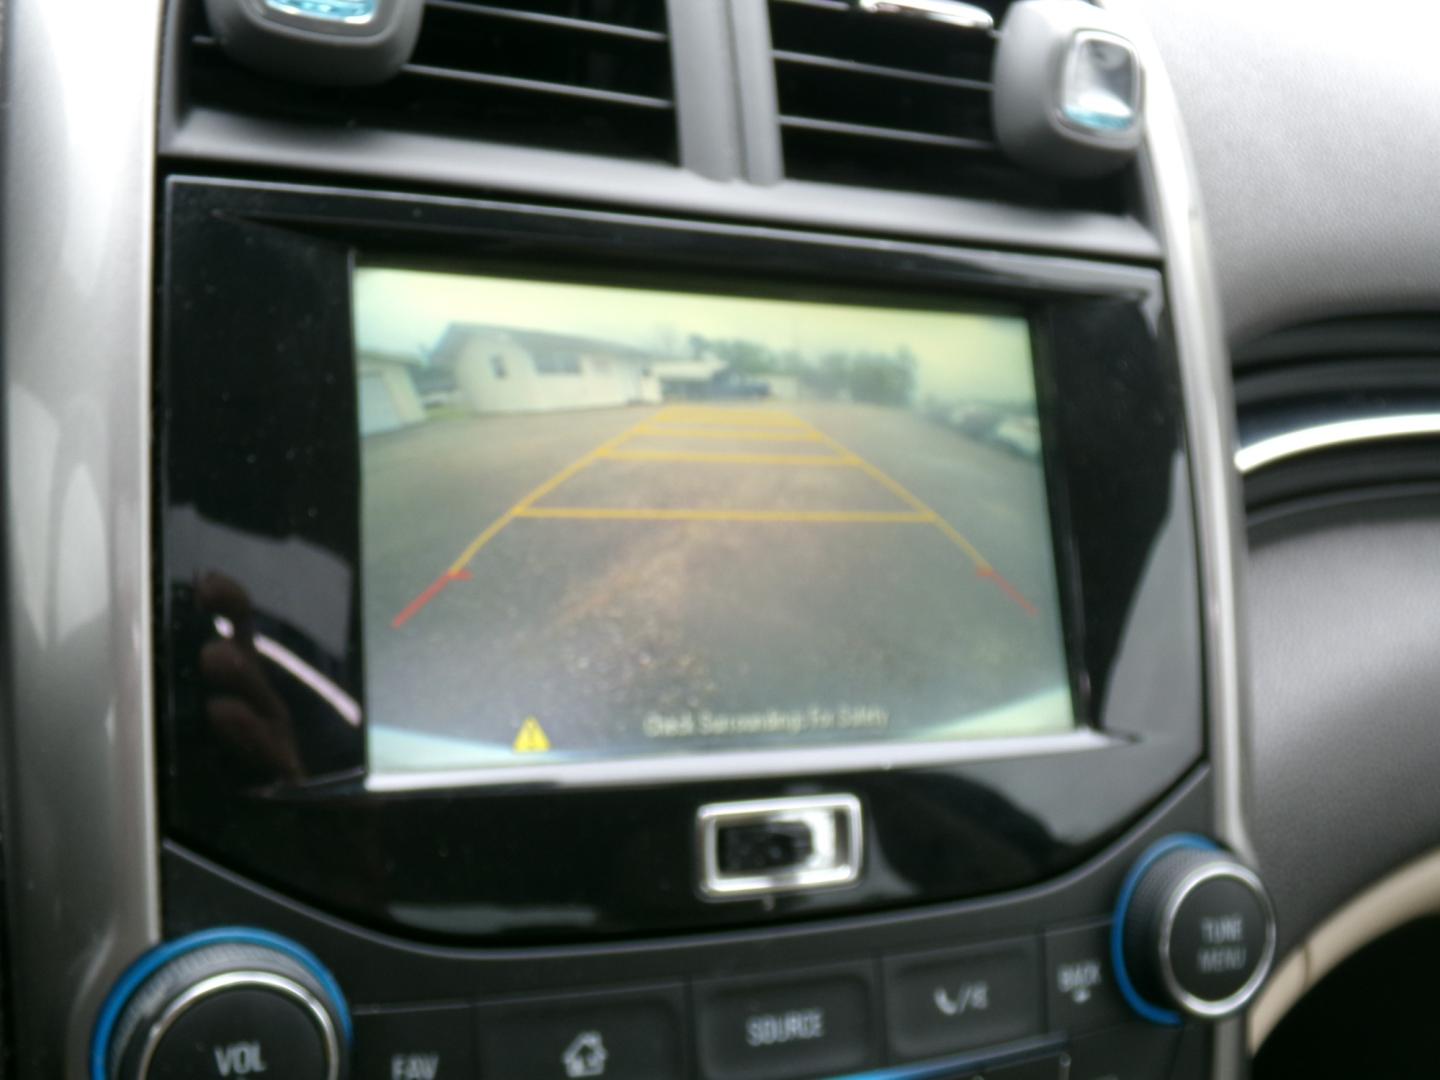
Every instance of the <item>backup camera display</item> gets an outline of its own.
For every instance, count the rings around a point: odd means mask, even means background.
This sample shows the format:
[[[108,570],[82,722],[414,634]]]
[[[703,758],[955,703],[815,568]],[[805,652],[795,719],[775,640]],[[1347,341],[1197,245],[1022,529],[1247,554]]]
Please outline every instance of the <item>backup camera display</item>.
[[[363,267],[355,273],[356,372],[363,465],[363,586],[370,771],[382,774],[861,744],[1024,736],[1069,731],[1075,722],[1064,656],[1028,324],[1016,311],[907,309]]]

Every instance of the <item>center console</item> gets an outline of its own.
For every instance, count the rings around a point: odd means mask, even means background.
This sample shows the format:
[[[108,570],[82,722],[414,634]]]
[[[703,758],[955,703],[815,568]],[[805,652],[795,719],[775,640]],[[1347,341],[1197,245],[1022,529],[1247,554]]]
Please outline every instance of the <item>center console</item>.
[[[1274,912],[1245,850],[1235,739],[1239,715],[1224,434],[1208,361],[1207,290],[1180,146],[1155,68],[1086,5],[1016,4],[995,83],[1029,95],[1053,35],[1077,42],[1062,85],[1146,106],[1150,129],[1111,140],[1098,113],[997,115],[1015,160],[1124,171],[1115,183],[1059,182],[977,165],[954,200],[773,176],[744,115],[735,176],[681,138],[674,171],[546,150],[524,159],[481,145],[456,181],[453,130],[394,133],[402,119],[454,120],[457,100],[426,89],[447,52],[437,29],[474,17],[574,35],[631,6],[651,20],[602,30],[640,60],[663,45],[690,74],[712,62],[689,4],[592,5],[588,15],[431,0],[397,105],[374,88],[297,97],[264,51],[265,32],[327,21],[308,57],[405,4],[266,4],[242,36],[184,4],[166,22],[160,166],[144,194],[154,218],[153,321],[144,337],[145,509],[128,525],[143,539],[128,702],[60,775],[36,766],[26,805],[73,803],[84,776],[136,775],[142,799],[109,798],[93,829],[153,838],[159,850],[132,865],[124,917],[87,930],[83,889],[53,923],[74,964],[48,968],[22,939],[18,966],[36,977],[16,1030],[36,1073],[121,1078],[828,1080],[836,1077],[1144,1080],[1229,1074],[1235,1023],[1274,961]],[[790,28],[839,13],[880,42],[906,23],[864,22],[871,5],[774,0],[775,64],[830,70],[782,46]],[[939,4],[968,37],[944,62],[989,71],[997,30],[987,8]],[[870,136],[775,114],[797,179],[812,138]],[[682,137],[702,111],[684,79],[671,89]],[[766,5],[727,4],[737,50]],[[83,1031],[83,1061],[47,1050],[58,1027]],[[84,853],[58,852],[51,880],[85,880]],[[15,835],[20,851],[45,847],[44,813]],[[975,93],[966,77],[922,75],[907,82]],[[594,124],[587,136],[654,136],[653,116],[633,130]],[[519,95],[537,81],[487,75],[489,89]],[[305,124],[340,108],[348,134]],[[250,124],[249,98],[285,121]],[[609,90],[585,101],[640,107]],[[256,70],[226,68],[225,47]]]
[[[1210,1020],[1241,1009],[1265,975],[1275,944],[1268,902],[1255,875],[1213,842],[1192,489],[1179,374],[1160,275],[1141,267],[502,202],[175,176],[164,190],[158,516],[159,691],[167,939],[114,992],[94,1036],[100,1076],[305,1075],[511,1077],[1172,1076],[1204,1071]]]

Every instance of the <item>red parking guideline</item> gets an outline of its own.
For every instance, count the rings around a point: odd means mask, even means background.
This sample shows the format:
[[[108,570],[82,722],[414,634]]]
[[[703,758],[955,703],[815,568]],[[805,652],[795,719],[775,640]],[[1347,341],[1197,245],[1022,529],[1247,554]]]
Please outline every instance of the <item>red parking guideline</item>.
[[[429,586],[407,605],[391,622],[392,629],[399,629],[448,586],[451,582],[471,580],[472,574],[467,568],[456,571],[448,571]]]

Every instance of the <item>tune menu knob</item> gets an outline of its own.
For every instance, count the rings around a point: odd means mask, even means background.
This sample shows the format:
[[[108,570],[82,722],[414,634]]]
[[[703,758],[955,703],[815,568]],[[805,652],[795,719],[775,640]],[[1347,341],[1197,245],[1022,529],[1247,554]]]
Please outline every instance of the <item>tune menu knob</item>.
[[[1238,1013],[1251,1001],[1270,972],[1277,942],[1272,902],[1256,873],[1241,861],[1201,836],[1181,835],[1157,843],[1139,859],[1123,885],[1112,930],[1112,957],[1120,989],[1136,1012],[1155,1023],[1179,1024],[1185,1016],[1216,1020]]]
[[[163,945],[146,955],[124,975],[101,1011],[92,1047],[90,1080],[344,1080],[349,1070],[350,1018],[337,982],[311,953],[289,940],[259,930],[229,929],[206,932]]]

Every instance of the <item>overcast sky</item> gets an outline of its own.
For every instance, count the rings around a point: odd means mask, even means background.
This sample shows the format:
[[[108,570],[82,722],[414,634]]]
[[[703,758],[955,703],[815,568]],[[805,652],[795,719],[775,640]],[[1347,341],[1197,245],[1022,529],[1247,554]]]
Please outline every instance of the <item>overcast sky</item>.
[[[361,267],[355,281],[356,336],[359,348],[415,354],[432,348],[450,322],[475,322],[588,336],[649,349],[679,346],[679,359],[689,355],[685,343],[692,332],[711,338],[754,340],[779,351],[797,349],[812,359],[829,350],[892,352],[907,345],[917,357],[917,389],[919,398],[1019,400],[1034,398],[1028,327],[1020,317],[915,311],[853,305],[760,299]]]

